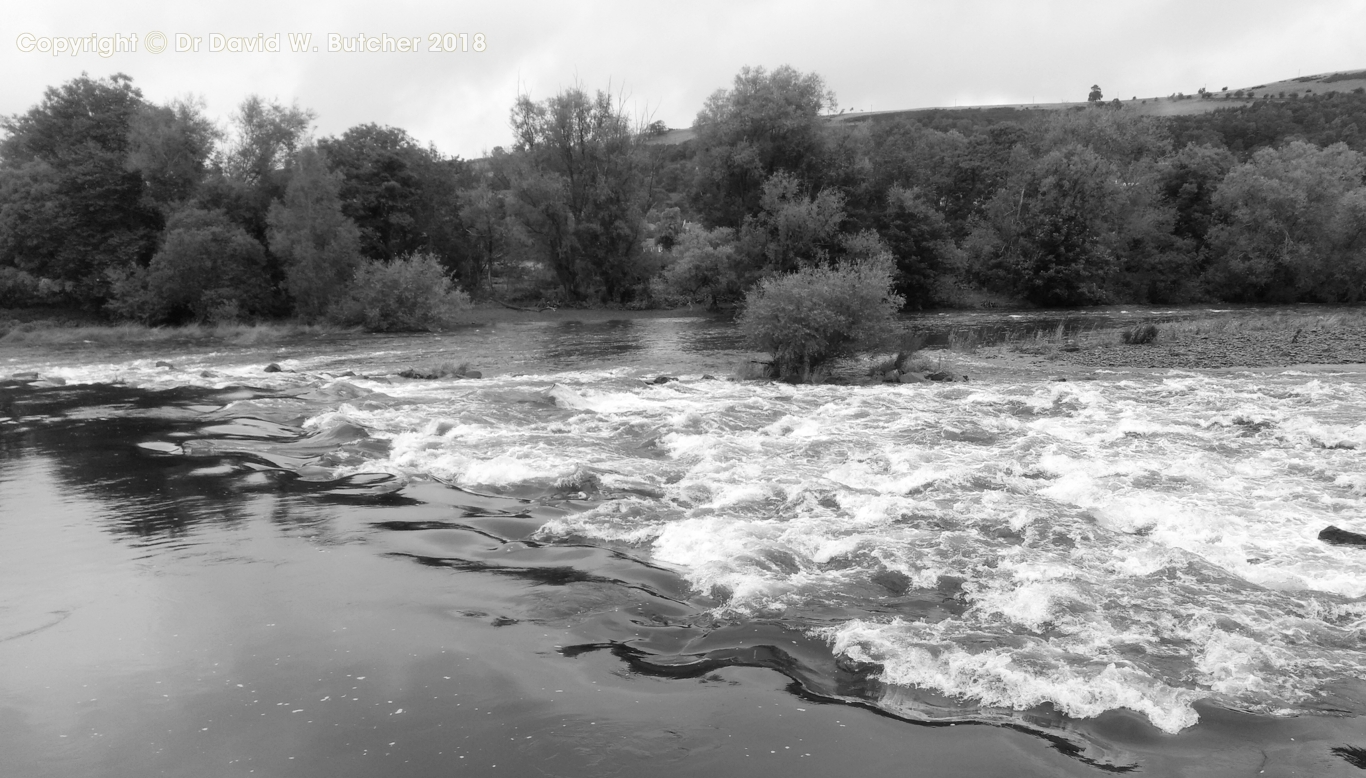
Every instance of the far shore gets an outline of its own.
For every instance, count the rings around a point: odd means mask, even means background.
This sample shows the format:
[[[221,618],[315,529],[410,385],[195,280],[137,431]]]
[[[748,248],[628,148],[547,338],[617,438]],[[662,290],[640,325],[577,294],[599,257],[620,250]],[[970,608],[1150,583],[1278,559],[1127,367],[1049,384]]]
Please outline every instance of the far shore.
[[[1134,325],[1068,333],[1061,327],[989,346],[976,346],[974,340],[952,343],[949,349],[926,349],[914,355],[915,372],[923,375],[946,372],[971,379],[989,376],[1042,379],[1093,375],[1099,370],[1120,370],[1137,373],[1174,370],[1323,369],[1366,364],[1366,309],[1356,308],[1317,313],[1283,313],[1217,317],[1157,323],[1155,335],[1147,342],[1125,342]],[[53,346],[88,347],[137,343],[247,346],[365,336],[361,330],[324,324],[316,325],[287,320],[254,324],[195,324],[176,327],[153,327],[128,323],[108,323],[78,311],[0,311],[0,348],[29,349]],[[484,301],[468,308],[453,329],[527,323],[597,323],[621,320],[729,317],[732,313],[712,311],[704,307],[634,310],[607,308],[515,308]],[[860,383],[883,380],[862,368],[861,378],[848,373],[852,365],[835,372]],[[870,352],[866,360],[875,364],[880,355]]]

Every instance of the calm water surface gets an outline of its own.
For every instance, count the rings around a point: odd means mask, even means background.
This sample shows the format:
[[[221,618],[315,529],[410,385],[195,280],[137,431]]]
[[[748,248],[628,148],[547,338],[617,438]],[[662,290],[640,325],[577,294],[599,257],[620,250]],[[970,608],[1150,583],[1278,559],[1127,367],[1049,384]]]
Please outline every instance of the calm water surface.
[[[1366,532],[1366,373],[1100,373],[1064,384],[1023,376],[949,385],[797,387],[723,380],[749,355],[727,321],[692,318],[488,326],[440,336],[366,337],[269,347],[81,346],[0,351],[0,376],[33,369],[67,384],[0,383],[0,775],[130,775],[826,775],[830,774],[1053,775],[1140,771],[1161,775],[1356,775],[1366,763],[1366,552],[1317,541],[1326,524]],[[988,340],[1012,329],[1056,326],[1057,318],[1004,314],[923,319],[938,337],[974,327]],[[470,362],[486,374],[481,381],[387,379],[386,373],[432,359]],[[1072,328],[1156,314],[1114,311]]]

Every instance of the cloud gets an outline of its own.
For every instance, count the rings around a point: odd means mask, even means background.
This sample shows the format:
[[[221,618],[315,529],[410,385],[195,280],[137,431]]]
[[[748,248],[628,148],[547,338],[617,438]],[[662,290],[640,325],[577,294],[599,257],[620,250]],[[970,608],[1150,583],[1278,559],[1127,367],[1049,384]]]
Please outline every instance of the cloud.
[[[208,7],[172,3],[113,4],[86,2],[31,4],[6,10],[10,40],[0,40],[0,113],[21,112],[41,99],[42,90],[87,71],[93,76],[127,72],[150,99],[161,101],[187,93],[203,95],[212,114],[223,118],[249,93],[295,101],[318,112],[320,134],[333,134],[363,122],[397,125],[446,152],[468,157],[509,142],[508,111],[519,90],[538,100],[572,84],[629,96],[635,113],[686,127],[709,93],[728,85],[742,65],[787,65],[821,74],[846,109],[869,110],[966,104],[1084,100],[1090,83],[1100,83],[1108,96],[1155,96],[1205,87],[1244,86],[1294,75],[1365,67],[1355,31],[1366,29],[1366,5],[1348,0],[1213,2],[1032,2],[981,0],[954,3],[857,1],[840,3],[753,1],[652,4],[635,2],[383,3],[286,3],[251,0]],[[53,37],[152,31],[203,36],[310,33],[319,52],[264,54],[219,52],[61,56],[19,52],[15,36],[22,32]],[[420,37],[422,52],[328,53],[327,34]],[[430,52],[428,35],[485,34],[486,51]]]

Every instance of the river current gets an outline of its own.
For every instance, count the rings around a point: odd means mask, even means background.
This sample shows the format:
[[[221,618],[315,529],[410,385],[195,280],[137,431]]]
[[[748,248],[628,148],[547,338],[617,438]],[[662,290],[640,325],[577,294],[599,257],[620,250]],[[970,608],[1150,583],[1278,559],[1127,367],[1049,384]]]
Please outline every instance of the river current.
[[[367,596],[368,579],[314,569],[304,550],[346,549],[401,573],[413,607],[480,624],[481,651],[534,652],[553,664],[595,658],[604,679],[619,671],[676,683],[759,667],[785,675],[793,704],[847,703],[901,727],[964,725],[1022,733],[1082,771],[1165,767],[1184,774],[1241,774],[1257,760],[1206,761],[1209,754],[1249,748],[1236,731],[1260,727],[1268,740],[1312,742],[1278,758],[1260,743],[1262,764],[1314,765],[1318,775],[1365,766],[1366,550],[1317,540],[1327,525],[1366,533],[1366,371],[1073,371],[1068,381],[998,372],[960,384],[793,386],[729,378],[747,358],[729,323],[702,318],[489,326],[444,336],[366,337],[271,347],[73,347],[0,353],[0,374],[32,371],[64,381],[0,387],[0,524],[12,540],[0,554],[0,685],[34,737],[58,726],[14,668],[34,641],[60,658],[80,632],[61,638],[64,620],[110,585],[156,600],[143,577],[174,576],[192,590],[256,570],[299,571],[246,597],[298,598],[309,608],[342,608]],[[403,366],[429,359],[468,361],[485,373],[480,380],[393,378]],[[264,653],[286,651],[292,641],[245,617],[222,617]],[[149,679],[180,665],[169,647],[137,660]],[[362,628],[383,633],[384,618]]]

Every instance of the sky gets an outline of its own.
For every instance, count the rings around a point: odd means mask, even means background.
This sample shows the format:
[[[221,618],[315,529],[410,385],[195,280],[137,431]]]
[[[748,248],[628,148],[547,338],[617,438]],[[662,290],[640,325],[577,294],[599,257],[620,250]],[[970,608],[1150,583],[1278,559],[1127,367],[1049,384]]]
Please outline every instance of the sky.
[[[1107,99],[1248,86],[1300,75],[1366,68],[1366,0],[1131,1],[1019,0],[784,2],[745,0],[664,3],[575,0],[571,2],[292,2],[248,0],[208,4],[177,2],[49,2],[8,5],[0,31],[0,115],[22,113],[41,100],[44,90],[84,73],[96,78],[124,72],[154,103],[197,95],[212,118],[224,123],[244,98],[254,94],[314,110],[319,138],[368,122],[396,126],[447,154],[471,159],[512,141],[507,116],[518,93],[539,101],[575,84],[589,90],[611,89],[637,118],[688,127],[709,94],[728,87],[743,66],[787,66],[821,75],[843,109],[865,111],[939,106],[1084,101],[1092,84],[1100,84]],[[418,51],[329,51],[329,35],[347,37],[418,39]],[[136,51],[63,51],[59,38],[137,36]],[[262,42],[278,38],[280,52],[226,50],[260,34]],[[290,34],[312,36],[301,51],[292,51]],[[167,46],[158,54],[148,49],[160,32]],[[218,34],[225,50],[212,51]]]

